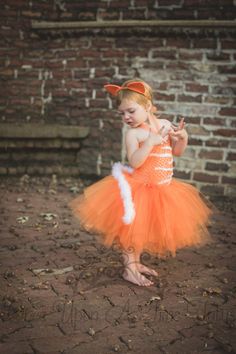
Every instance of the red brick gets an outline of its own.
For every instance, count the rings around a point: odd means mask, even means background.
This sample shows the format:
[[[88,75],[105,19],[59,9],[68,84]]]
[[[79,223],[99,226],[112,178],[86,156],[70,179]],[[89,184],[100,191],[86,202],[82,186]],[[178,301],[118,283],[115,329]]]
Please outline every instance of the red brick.
[[[8,68],[0,70],[0,75],[3,76],[8,76],[9,78],[9,76],[13,77],[14,73],[12,69],[6,69]]]
[[[123,37],[118,37],[114,39],[115,46],[117,49],[128,48],[133,47],[134,43],[134,38],[132,37],[125,37],[121,36]],[[144,38],[140,37],[142,38],[139,38],[139,46],[148,50],[150,50],[151,46],[151,38],[146,37]],[[162,47],[163,47],[163,40],[160,38],[155,38],[155,48]],[[109,42],[108,46],[110,47],[111,44]],[[104,48],[104,44],[103,42],[103,46]]]
[[[102,57],[106,58],[107,57],[111,57],[118,58],[116,57],[123,58],[124,58],[125,54],[125,51],[119,50],[121,51],[117,50],[112,50],[110,49],[102,52]]]
[[[231,64],[233,65],[226,65],[218,66],[218,72],[221,74],[235,74],[236,72],[236,68],[235,64]]]
[[[151,62],[150,60],[146,60],[148,61],[143,61],[142,66],[143,64],[143,68],[146,68],[155,70],[164,69],[164,63],[165,62],[156,60]],[[123,69],[127,71],[127,68],[125,68]]]
[[[85,68],[86,70],[87,66],[87,62],[85,60],[79,59],[68,59],[66,65],[64,65],[68,68],[75,68],[73,69],[80,68]]]
[[[232,152],[229,152],[227,156],[227,159],[225,160],[230,161],[236,161],[236,153]]]
[[[236,185],[236,178],[225,176],[223,176],[222,179],[222,183],[224,183]]]
[[[194,125],[199,125],[201,121],[201,118],[199,117],[185,117],[185,121],[187,124],[191,124],[190,123]]]
[[[217,163],[207,162],[206,165],[206,170],[213,171],[220,171],[218,172],[222,171],[227,172],[229,168],[228,164],[224,163]]]
[[[81,82],[77,80],[72,80],[68,79],[70,80],[66,80],[64,87],[69,88],[67,89],[79,88],[83,88],[83,86],[82,82]],[[83,95],[83,92],[81,91],[80,90],[79,95]],[[86,95],[85,92],[84,95]]]
[[[218,129],[214,131],[213,130],[213,135],[218,135],[228,137],[235,137],[236,135],[236,129]]]
[[[109,104],[108,100],[100,99],[95,100],[91,99],[90,102],[90,107],[97,108],[108,108]]]
[[[179,54],[179,59],[182,60],[196,60],[201,61],[203,57],[203,53],[197,52],[193,50],[187,52],[187,51],[185,52],[181,51],[181,48]]]
[[[223,157],[223,151],[215,150],[210,151],[206,150],[201,150],[199,154],[199,157],[202,158],[206,159],[221,160]]]
[[[172,59],[176,59],[176,51],[172,50],[157,50],[153,51],[153,58],[159,58]]]
[[[185,39],[174,38],[174,39],[171,38],[166,40],[166,47],[170,47],[185,48],[190,48],[190,43],[191,43],[190,39],[187,38]]]
[[[229,76],[228,74],[227,79],[227,81],[231,83],[235,83],[236,81],[236,77],[234,76]]]
[[[175,170],[174,173],[174,177],[177,178],[188,180],[190,180],[191,176],[191,173],[189,172]]]
[[[10,103],[13,105],[25,105],[29,104],[29,98],[27,99],[19,98],[15,97],[17,98],[12,98],[10,99]]]
[[[105,12],[99,12],[99,18],[105,20],[118,20],[120,15],[119,11],[107,11]]]
[[[229,87],[229,85],[225,86],[213,86],[212,89],[212,94],[215,95],[222,95],[227,97],[228,96],[233,95],[234,91],[234,88],[233,87]],[[236,94],[236,89],[235,92]]]
[[[204,9],[202,8],[197,10],[197,18],[202,20],[203,19],[209,20],[209,15],[216,20],[222,20],[222,12],[221,10],[217,8],[211,9],[210,14],[209,13],[209,9]]]
[[[201,5],[209,8],[213,7],[214,8],[217,6],[226,6],[233,5],[233,0],[215,0],[213,3],[212,0],[185,0],[184,2],[184,6],[187,7],[197,7],[201,6]]]
[[[188,70],[189,68],[189,64],[185,62],[177,61],[171,61],[168,63],[166,63],[166,69],[177,70]]]
[[[95,50],[91,49],[83,49],[83,48],[79,50],[79,54],[80,58],[88,58],[86,57],[96,58],[100,57],[99,53],[94,49]]]
[[[182,5],[182,1],[180,0],[158,0],[158,5],[161,6],[177,6],[175,5],[179,6]]]
[[[94,12],[88,11],[84,12],[86,11],[80,11],[78,15],[78,19],[83,20],[88,20],[93,21],[91,20],[96,20],[96,13]]]
[[[226,108],[221,108],[219,112],[220,115],[231,116],[232,116],[236,117],[236,108],[230,107],[224,107]]]
[[[183,9],[175,9],[177,10],[172,10],[172,15],[174,19],[184,19],[182,20],[189,19],[194,19],[195,17],[194,11],[191,9],[189,10],[185,9],[181,10]]]
[[[74,75],[75,79],[88,78],[89,78],[90,74],[90,69],[77,69],[74,71]]]
[[[61,69],[63,70],[55,70],[53,71],[53,75],[54,79],[72,79],[72,74],[71,70],[67,70]]]
[[[72,59],[76,58],[77,54],[78,54],[78,50],[72,49],[65,49],[61,51],[58,51],[56,54],[57,58],[69,59],[72,58]]]
[[[142,9],[139,10],[139,9],[130,10],[124,9],[123,14],[123,19],[126,20],[145,20],[146,18],[145,11]]]
[[[224,187],[221,185],[207,185],[200,187],[201,192],[206,194],[207,195],[218,196],[222,196],[224,193]]]
[[[188,144],[191,146],[195,146],[193,145],[197,146],[201,146],[203,145],[203,141],[199,139],[192,138],[190,137],[188,141]]]
[[[216,39],[208,39],[202,38],[204,39],[194,39],[193,42],[193,48],[214,49],[218,48],[217,47],[217,43]]]
[[[178,95],[177,97],[177,101],[180,102],[199,102],[199,104],[202,100],[202,96],[200,95],[196,96],[184,95]]]
[[[115,69],[113,68],[108,67],[103,69],[97,68],[95,70],[95,77],[109,77],[109,78],[113,76],[115,73]]]
[[[109,7],[114,8],[124,8],[126,9],[130,7],[130,0],[114,0],[109,3]]]
[[[206,173],[195,172],[193,178],[194,180],[202,182],[217,183],[219,178],[218,176],[206,174]]]
[[[227,147],[229,146],[229,142],[228,140],[214,139],[209,139],[211,140],[207,140],[205,143],[206,146],[215,147]]]
[[[204,102],[207,103],[214,103],[220,105],[226,105],[226,104],[230,105],[231,103],[231,98],[229,97],[212,96],[207,96],[205,97],[204,98]]]
[[[9,18],[7,19],[12,18],[16,18],[17,16],[17,11],[15,10],[5,9],[3,8],[1,9],[2,17]]]
[[[209,93],[208,92],[208,87],[207,85],[203,85],[192,83],[186,83],[185,87],[186,89],[186,91],[197,92]]]
[[[69,1],[68,4],[66,4],[67,9],[73,11],[82,9],[86,8],[90,9],[91,8],[97,8],[98,6],[98,5],[97,1],[79,2],[81,1]],[[106,8],[107,6],[107,4],[100,1],[99,4],[99,8]]]
[[[213,53],[206,53],[206,56],[208,60],[217,61],[223,61],[227,60],[230,61],[230,54],[226,53],[219,52],[219,54]]]
[[[42,14],[41,13],[41,12],[26,11],[22,11],[22,15],[26,17],[35,18],[40,18]]]
[[[224,126],[225,124],[225,119],[217,118],[212,118],[208,117],[210,118],[205,118],[203,119],[203,123],[207,125],[219,125]]]
[[[114,40],[110,38],[103,38],[105,37],[99,38],[101,37],[97,37],[93,39],[92,37],[91,42],[91,47],[94,48],[100,48],[105,49],[103,48],[108,48],[112,47],[113,43],[117,43],[115,42],[115,38]]]
[[[175,95],[173,94],[168,95],[168,94],[157,93],[156,95],[155,93],[155,98],[159,101],[174,101],[175,99]]]
[[[159,88],[162,92],[163,91],[167,90],[168,86],[168,83],[166,82],[162,82],[159,84]]]
[[[221,44],[222,49],[236,49],[236,41],[234,40],[229,40],[225,39],[227,40],[223,40],[222,39]]]
[[[161,116],[162,119],[166,119],[170,121],[171,122],[173,122],[174,118],[175,118],[174,115],[162,113],[160,112]],[[159,112],[160,111],[160,107],[158,104],[157,108],[159,108],[157,112]]]

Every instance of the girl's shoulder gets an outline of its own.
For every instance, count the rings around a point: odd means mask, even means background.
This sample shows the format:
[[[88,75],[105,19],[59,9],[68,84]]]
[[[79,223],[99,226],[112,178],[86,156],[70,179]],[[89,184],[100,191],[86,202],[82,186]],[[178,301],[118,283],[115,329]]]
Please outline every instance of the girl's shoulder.
[[[130,140],[138,142],[138,143],[145,140],[148,136],[149,132],[148,130],[137,127],[138,128],[131,128],[126,131],[126,140]]]
[[[160,125],[160,126],[164,126],[169,128],[171,126],[171,122],[166,119],[159,119]]]

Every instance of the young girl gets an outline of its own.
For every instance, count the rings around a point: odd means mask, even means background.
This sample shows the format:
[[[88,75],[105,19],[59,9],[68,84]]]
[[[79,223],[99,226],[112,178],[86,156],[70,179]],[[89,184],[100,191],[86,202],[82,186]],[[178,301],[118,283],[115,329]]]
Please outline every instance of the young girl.
[[[70,204],[75,214],[87,230],[92,230],[102,235],[102,241],[107,246],[111,246],[115,242],[121,247],[125,266],[123,274],[124,279],[141,286],[149,286],[154,283],[144,275],[159,276],[156,271],[147,267],[140,262],[140,256],[143,250],[159,257],[164,257],[169,254],[175,256],[176,250],[188,246],[200,246],[211,240],[206,227],[207,221],[211,212],[201,199],[197,190],[192,186],[172,178],[173,172],[173,155],[180,156],[187,146],[188,136],[184,127],[185,123],[183,117],[177,127],[173,126],[167,119],[157,119],[154,113],[156,109],[153,104],[152,90],[148,84],[140,80],[128,80],[121,86],[107,84],[104,89],[117,98],[118,108],[124,123],[129,126],[125,139],[127,156],[130,166],[125,166],[120,163],[114,163],[112,170],[112,174],[85,189],[84,194],[74,199]]]

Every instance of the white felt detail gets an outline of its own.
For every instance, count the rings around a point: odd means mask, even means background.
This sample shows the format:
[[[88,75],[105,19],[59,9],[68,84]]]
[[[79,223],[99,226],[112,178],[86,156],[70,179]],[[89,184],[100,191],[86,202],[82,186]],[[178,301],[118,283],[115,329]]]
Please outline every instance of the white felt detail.
[[[150,153],[149,157],[150,156],[154,156],[163,158],[168,157],[172,157],[172,154],[168,153]]]
[[[164,171],[172,171],[173,169],[174,168],[169,168],[159,167],[155,167],[155,170]]]
[[[168,146],[166,146],[161,148],[164,150],[172,150],[172,148]]]
[[[131,189],[129,184],[125,178],[124,174],[122,173],[123,171],[129,173],[129,174],[133,173],[133,168],[123,165],[119,162],[113,164],[112,170],[112,174],[114,178],[118,181],[119,189],[120,189],[121,197],[123,201],[124,209],[124,214],[122,218],[123,222],[126,224],[131,224],[135,216],[135,210],[132,198]]]

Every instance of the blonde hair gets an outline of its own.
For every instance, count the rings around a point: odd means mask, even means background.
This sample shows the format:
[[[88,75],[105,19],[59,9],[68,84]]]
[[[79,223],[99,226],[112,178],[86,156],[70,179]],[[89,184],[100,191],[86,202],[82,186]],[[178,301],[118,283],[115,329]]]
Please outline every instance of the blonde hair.
[[[152,113],[156,112],[157,110],[153,103],[153,94],[152,89],[147,83],[140,79],[132,79],[124,82],[122,86],[123,87],[127,86],[127,84],[135,82],[140,82],[143,84],[145,89],[145,93],[143,94],[138,93],[131,90],[120,90],[117,95],[116,100],[117,98],[117,105],[120,105],[123,99],[124,100],[125,99],[134,101],[146,108],[149,103],[151,103],[152,107],[151,109]]]

